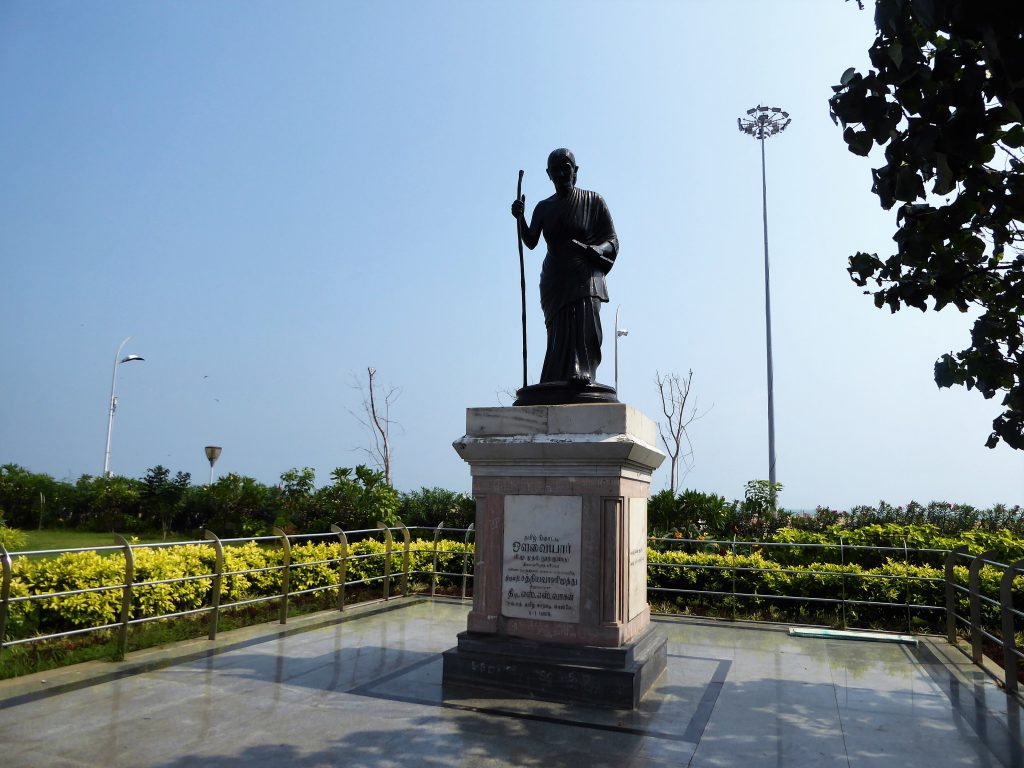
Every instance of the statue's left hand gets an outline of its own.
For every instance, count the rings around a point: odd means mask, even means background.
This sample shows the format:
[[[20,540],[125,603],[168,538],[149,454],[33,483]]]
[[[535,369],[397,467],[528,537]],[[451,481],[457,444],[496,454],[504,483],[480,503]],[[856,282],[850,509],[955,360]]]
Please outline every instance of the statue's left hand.
[[[586,244],[573,238],[573,243],[581,253],[591,257],[598,255],[598,249],[594,246]]]
[[[606,244],[602,245],[591,245],[585,244],[577,240],[572,240],[573,244],[577,247],[579,254],[583,257],[587,259],[590,264],[605,273],[609,271],[614,260],[614,251],[610,257],[606,254]]]

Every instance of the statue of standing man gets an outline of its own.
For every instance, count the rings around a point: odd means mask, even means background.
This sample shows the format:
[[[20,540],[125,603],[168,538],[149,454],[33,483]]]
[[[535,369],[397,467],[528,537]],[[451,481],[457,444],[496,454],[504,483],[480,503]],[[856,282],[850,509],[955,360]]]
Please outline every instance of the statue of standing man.
[[[614,389],[596,383],[596,371],[601,359],[602,332],[600,318],[600,305],[609,300],[605,277],[614,263],[618,250],[618,241],[607,205],[599,194],[575,187],[578,169],[571,150],[560,148],[548,156],[547,173],[555,188],[555,194],[536,204],[530,224],[525,220],[525,195],[512,203],[511,212],[517,220],[523,243],[532,251],[543,233],[547,248],[540,279],[541,304],[547,333],[547,346],[539,385],[521,389],[516,404],[521,405],[606,401],[616,402]]]

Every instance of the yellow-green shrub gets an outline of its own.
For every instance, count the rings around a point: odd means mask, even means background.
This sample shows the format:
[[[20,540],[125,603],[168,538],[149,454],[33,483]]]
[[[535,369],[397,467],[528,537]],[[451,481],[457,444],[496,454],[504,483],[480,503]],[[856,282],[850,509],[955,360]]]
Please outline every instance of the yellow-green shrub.
[[[51,559],[29,560],[23,557],[15,559],[12,595],[36,595],[110,586],[110,590],[12,603],[6,633],[8,639],[116,623],[120,618],[125,568],[123,552],[68,552]],[[216,557],[212,543],[166,547],[135,546],[133,552],[135,567],[130,618],[139,619],[198,609],[211,604]],[[221,605],[281,594],[283,554],[281,546],[250,542],[239,545],[225,545]],[[290,592],[336,586],[340,581],[340,542],[295,544],[291,548]],[[346,572],[347,583],[364,582],[383,576],[385,544],[377,539],[366,539],[350,544]],[[439,541],[438,545],[438,571],[461,571],[464,546],[461,542]],[[430,539],[410,542],[410,571],[430,571],[434,544]],[[392,549],[390,568],[394,579],[401,575],[404,550],[399,542]],[[197,576],[205,577],[160,584],[146,583]],[[472,556],[467,557],[467,565],[472,566]]]
[[[30,594],[44,594],[102,587],[116,587],[124,582],[125,568],[123,554],[105,556],[93,551],[65,553],[51,559],[30,561],[19,557],[14,564],[16,575],[27,587]],[[123,591],[116,589],[58,597],[50,597],[30,602],[38,631],[55,632],[81,627],[102,625],[117,622],[119,615]]]
[[[759,549],[749,554],[735,554],[714,546],[713,551],[697,552],[648,550],[648,586],[654,588],[744,593],[765,597],[781,595],[810,598],[807,602],[762,600],[758,598],[740,598],[740,604],[750,607],[769,603],[781,612],[834,611],[836,603],[822,601],[859,601],[897,604],[889,607],[848,605],[849,621],[876,624],[897,624],[906,622],[905,601],[918,605],[944,606],[943,569],[890,559],[871,569],[854,563],[808,562],[798,564],[770,559]],[[998,582],[1003,571],[986,566],[981,572],[983,594],[998,596]],[[675,598],[678,603],[689,605],[702,600],[702,596],[684,594]],[[967,568],[956,567],[956,578],[961,584],[967,581]],[[928,618],[934,625],[942,616],[936,610]],[[967,613],[967,600],[962,596],[960,614]],[[1014,586],[1024,587],[1024,577],[1019,577]],[[722,596],[725,603],[734,604],[732,596]],[[764,550],[774,556],[780,549],[772,548]],[[988,618],[999,611],[991,608]],[[781,554],[791,555],[786,547]]]

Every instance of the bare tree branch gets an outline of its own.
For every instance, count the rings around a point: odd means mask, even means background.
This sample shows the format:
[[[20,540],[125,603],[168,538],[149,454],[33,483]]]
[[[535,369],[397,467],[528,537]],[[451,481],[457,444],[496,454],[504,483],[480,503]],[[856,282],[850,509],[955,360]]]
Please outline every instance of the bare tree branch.
[[[511,406],[513,402],[517,399],[517,390],[514,388],[506,388],[495,392],[495,395],[499,405],[504,407]]]
[[[693,468],[693,447],[688,432],[689,426],[708,412],[698,414],[696,395],[690,400],[693,374],[691,369],[685,378],[673,373],[662,376],[656,371],[656,383],[661,401],[665,422],[658,424],[659,433],[670,460],[670,476],[669,489],[673,495],[677,492],[678,484]],[[684,470],[680,476],[680,464]]]
[[[391,426],[398,423],[390,419],[390,407],[402,393],[400,388],[390,385],[378,394],[375,380],[376,368],[367,367],[368,384],[365,386],[357,379],[354,386],[360,391],[364,416],[350,410],[350,414],[360,423],[369,435],[372,445],[368,448],[361,448],[384,474],[386,483],[392,485],[391,471],[392,461],[392,445],[390,437]]]

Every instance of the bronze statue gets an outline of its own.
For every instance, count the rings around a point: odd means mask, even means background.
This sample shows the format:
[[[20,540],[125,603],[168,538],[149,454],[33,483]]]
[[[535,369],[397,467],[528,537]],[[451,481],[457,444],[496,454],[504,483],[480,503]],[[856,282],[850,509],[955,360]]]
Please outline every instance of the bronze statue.
[[[599,194],[575,187],[578,170],[572,151],[563,148],[554,150],[548,157],[547,174],[555,188],[555,194],[537,204],[529,226],[525,218],[525,195],[512,203],[511,212],[517,220],[522,242],[532,251],[543,233],[547,248],[540,279],[541,302],[547,333],[547,346],[539,385],[522,389],[517,404],[552,404],[564,402],[615,401],[614,390],[596,383],[596,371],[601,359],[602,332],[600,318],[600,304],[609,301],[605,277],[614,263],[618,250],[618,241],[607,205]],[[542,388],[542,394],[524,397],[524,391]]]

